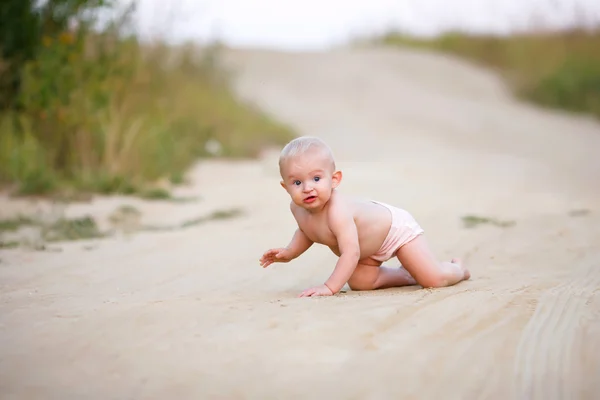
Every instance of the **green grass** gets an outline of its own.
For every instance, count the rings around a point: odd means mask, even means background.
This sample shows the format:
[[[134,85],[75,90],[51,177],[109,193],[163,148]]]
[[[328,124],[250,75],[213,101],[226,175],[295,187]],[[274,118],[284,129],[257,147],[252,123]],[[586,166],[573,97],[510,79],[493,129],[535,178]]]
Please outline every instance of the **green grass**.
[[[588,32],[573,30],[574,31],[514,35],[506,37],[496,36],[471,36],[459,33],[452,33],[429,39],[420,39],[394,33],[390,33],[375,41],[394,46],[407,46],[434,50],[460,56],[500,72],[518,97],[548,107],[576,112],[586,113],[600,118],[600,31]]]
[[[475,215],[466,215],[462,217],[463,224],[465,228],[475,228],[481,225],[492,225],[498,227],[504,228],[511,227],[515,225],[515,221],[507,221],[499,220],[495,218],[479,216]]]
[[[140,228],[140,230],[147,231],[169,231],[189,228],[201,225],[208,222],[222,220],[227,220],[242,216],[244,214],[243,210],[236,208],[231,208],[233,209],[217,210],[206,215],[193,218],[184,221],[179,224],[174,225],[152,226],[144,226]]]
[[[12,232],[17,231],[20,227],[25,226],[34,225],[35,221],[29,217],[23,216],[19,216],[11,219],[0,220],[0,233],[5,232]]]
[[[19,216],[12,219],[0,220],[0,248],[14,248],[20,246],[22,241],[16,234],[20,228],[25,227],[34,228],[39,234],[39,238],[38,243],[31,243],[38,249],[44,249],[46,243],[102,238],[108,235],[100,231],[95,221],[90,217],[86,216],[79,218],[60,218],[56,221],[52,223],[47,223],[23,216]],[[14,233],[8,240],[4,238],[5,233]]]
[[[112,236],[119,231],[125,233],[173,231],[195,227],[213,221],[236,218],[244,215],[244,210],[237,208],[216,210],[208,214],[170,225],[143,225],[141,222],[142,212],[131,206],[124,205],[117,208],[109,217],[111,228],[105,231],[100,230],[96,221],[91,216],[84,216],[77,218],[67,218],[62,216],[54,221],[50,222],[21,215],[11,219],[0,220],[0,249],[14,248],[27,244],[39,250],[46,250],[48,244],[70,241],[106,238]],[[23,228],[31,228],[37,232],[37,238],[33,243],[18,231]]]
[[[24,69],[18,109],[0,110],[0,184],[21,195],[51,194],[69,192],[137,194],[150,199],[166,199],[170,196],[163,183],[180,184],[188,168],[199,159],[213,157],[255,157],[266,145],[282,145],[294,136],[291,129],[236,97],[230,85],[229,78],[220,64],[218,47],[201,50],[190,45],[173,48],[161,43],[142,44],[134,37],[127,37],[118,32],[108,30],[97,34],[64,32],[56,37],[45,37],[40,52]]]

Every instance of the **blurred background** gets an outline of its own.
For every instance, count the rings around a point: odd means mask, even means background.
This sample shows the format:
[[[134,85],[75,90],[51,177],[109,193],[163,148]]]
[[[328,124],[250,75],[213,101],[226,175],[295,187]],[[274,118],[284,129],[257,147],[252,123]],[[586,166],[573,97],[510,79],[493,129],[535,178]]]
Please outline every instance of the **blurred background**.
[[[139,0],[136,24],[139,32],[145,37],[162,37],[175,42],[190,39],[206,41],[218,39],[234,47],[265,47],[284,50],[320,50],[352,41],[358,36],[379,36],[392,30],[411,35],[430,37],[450,31],[459,31],[472,34],[507,34],[520,32],[578,28],[582,27],[593,28],[600,20],[600,6],[596,0],[356,0],[301,1],[293,0],[282,1],[274,0],[178,0],[167,3],[156,0]],[[121,0],[120,5],[129,4]]]
[[[291,128],[238,99],[231,90],[229,76],[220,63],[219,52],[224,46],[263,48],[291,51],[319,51],[341,46],[373,44],[421,47],[456,54],[496,69],[504,75],[518,97],[546,106],[600,116],[600,35],[596,29],[600,20],[600,2],[592,0],[387,0],[324,1],[232,0],[183,1],[65,0],[3,0],[0,6],[0,50],[0,181],[8,193],[22,195],[83,192],[136,194],[148,198],[168,197],[167,185],[182,183],[186,169],[201,156],[253,157],[267,144],[281,145],[294,135]]]
[[[480,397],[514,398],[513,385],[520,385],[523,393],[582,393],[598,393],[598,351],[600,207],[600,0],[0,0],[0,291],[1,392],[4,398],[67,397],[165,397],[165,393],[231,394],[230,398],[267,398],[271,394],[330,389],[338,398],[398,391],[423,398],[448,398],[448,388]],[[268,147],[279,148],[301,131],[330,139],[344,172],[344,191],[407,208],[423,226],[441,260],[462,257],[475,279],[453,291],[409,290],[371,296],[359,294],[328,302],[297,304],[290,299],[328,276],[337,257],[323,246],[315,246],[298,267],[260,269],[258,258],[268,247],[285,246],[296,228],[287,195],[278,184],[277,153],[262,153]],[[2,251],[24,245],[41,252]]]

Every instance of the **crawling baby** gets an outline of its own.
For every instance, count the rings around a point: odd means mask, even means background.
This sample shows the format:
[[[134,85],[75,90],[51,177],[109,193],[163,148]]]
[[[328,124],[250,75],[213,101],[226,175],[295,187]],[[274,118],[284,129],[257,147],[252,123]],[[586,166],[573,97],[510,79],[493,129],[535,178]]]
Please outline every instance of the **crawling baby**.
[[[298,226],[290,242],[286,247],[268,249],[259,260],[263,268],[275,262],[288,262],[300,256],[314,243],[326,245],[339,257],[338,261],[330,277],[321,285],[304,290],[299,297],[330,296],[339,292],[347,282],[351,290],[370,290],[419,284],[424,287],[440,287],[449,286],[470,278],[470,274],[457,257],[448,262],[439,262],[432,253],[425,239],[423,230],[410,213],[400,208],[376,201],[350,198],[336,190],[342,181],[342,172],[338,170],[331,150],[325,142],[318,138],[305,136],[294,139],[284,147],[280,155],[279,166],[282,179],[281,185],[291,197],[290,208]],[[398,268],[384,267],[382,263],[396,256],[402,265]]]

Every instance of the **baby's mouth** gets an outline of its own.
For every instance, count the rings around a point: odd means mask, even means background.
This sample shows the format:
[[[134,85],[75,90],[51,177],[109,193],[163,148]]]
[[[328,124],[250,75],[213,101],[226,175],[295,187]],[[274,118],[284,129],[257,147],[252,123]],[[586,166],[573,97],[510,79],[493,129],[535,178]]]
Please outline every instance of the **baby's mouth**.
[[[311,202],[315,200],[317,196],[309,196],[305,198],[304,201],[307,202]]]

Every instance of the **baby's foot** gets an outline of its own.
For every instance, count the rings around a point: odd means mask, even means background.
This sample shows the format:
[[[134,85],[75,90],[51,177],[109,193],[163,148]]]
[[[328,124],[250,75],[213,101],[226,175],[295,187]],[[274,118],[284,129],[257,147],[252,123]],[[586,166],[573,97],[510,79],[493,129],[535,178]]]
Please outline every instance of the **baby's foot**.
[[[462,269],[464,276],[463,280],[467,280],[470,279],[470,275],[471,276],[469,271],[463,264],[462,260],[459,258],[452,258],[451,262],[457,265]]]
[[[410,285],[415,285],[418,283],[417,282],[411,274],[401,265],[400,265],[399,269],[399,273],[403,275],[403,277],[405,280],[407,285],[412,286]]]

